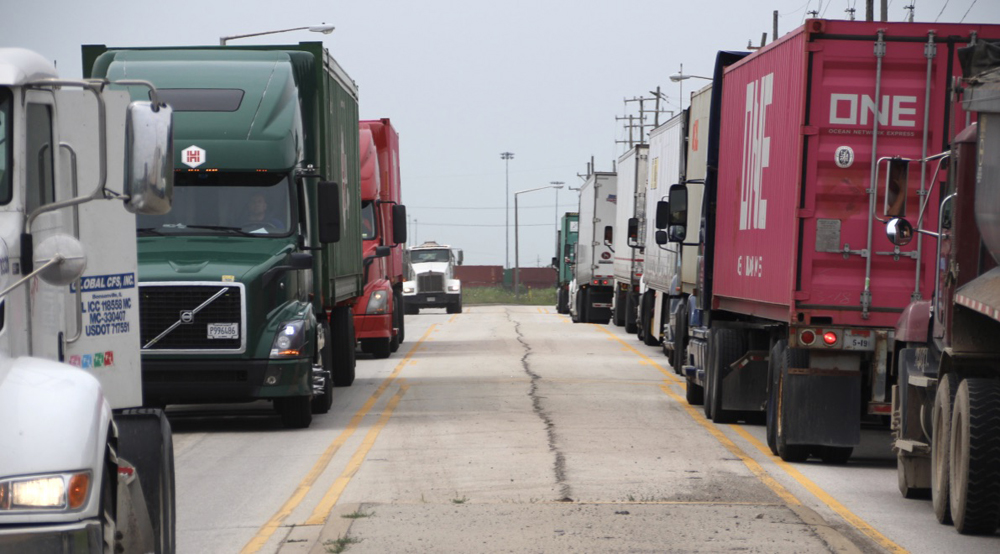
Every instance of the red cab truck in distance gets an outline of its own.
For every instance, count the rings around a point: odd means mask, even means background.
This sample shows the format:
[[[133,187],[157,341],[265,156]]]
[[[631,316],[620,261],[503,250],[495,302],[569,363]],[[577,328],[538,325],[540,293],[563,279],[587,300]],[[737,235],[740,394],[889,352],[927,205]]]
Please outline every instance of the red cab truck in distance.
[[[404,338],[404,316],[402,286],[404,280],[403,245],[406,240],[406,212],[401,200],[399,161],[399,136],[388,118],[377,120],[364,120],[359,123],[359,143],[364,281],[364,292],[360,300],[354,305],[355,331],[361,350],[378,358],[385,358],[398,349]]]

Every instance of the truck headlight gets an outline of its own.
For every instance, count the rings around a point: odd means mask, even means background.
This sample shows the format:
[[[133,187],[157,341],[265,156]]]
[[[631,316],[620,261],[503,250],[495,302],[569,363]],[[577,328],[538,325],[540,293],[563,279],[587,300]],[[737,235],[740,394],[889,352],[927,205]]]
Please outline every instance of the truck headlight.
[[[404,283],[403,288],[403,293],[410,294],[415,292],[415,285],[411,282],[407,283]]]
[[[384,290],[374,290],[372,293],[368,302],[366,310],[366,314],[370,315],[375,314],[385,314],[387,311],[387,306],[389,294]]]
[[[458,292],[460,289],[460,285],[450,284],[448,287],[449,292]]]
[[[292,358],[301,356],[303,347],[306,341],[306,322],[302,320],[296,320],[283,323],[273,341],[270,354],[270,358]]]
[[[91,475],[89,471],[75,473],[53,474],[13,478],[0,481],[0,511],[39,510],[72,510],[81,508],[87,500],[91,486]]]

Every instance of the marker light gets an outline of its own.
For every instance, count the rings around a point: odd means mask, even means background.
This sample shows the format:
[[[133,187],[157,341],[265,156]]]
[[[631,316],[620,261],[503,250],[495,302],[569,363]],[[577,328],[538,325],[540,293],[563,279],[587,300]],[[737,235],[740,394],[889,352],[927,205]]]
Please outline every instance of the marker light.
[[[831,331],[823,334],[823,338],[824,342],[828,345],[832,345],[836,343],[838,339],[837,334]]]
[[[810,345],[814,343],[816,337],[814,332],[810,330],[803,330],[800,335],[800,340],[802,344],[806,345]]]
[[[82,507],[86,501],[90,483],[90,479],[88,473],[81,473],[73,475],[70,479],[68,494],[69,509],[76,509]]]
[[[299,357],[306,342],[306,322],[301,320],[286,322],[279,329],[274,338],[270,354],[270,358],[280,358]]]

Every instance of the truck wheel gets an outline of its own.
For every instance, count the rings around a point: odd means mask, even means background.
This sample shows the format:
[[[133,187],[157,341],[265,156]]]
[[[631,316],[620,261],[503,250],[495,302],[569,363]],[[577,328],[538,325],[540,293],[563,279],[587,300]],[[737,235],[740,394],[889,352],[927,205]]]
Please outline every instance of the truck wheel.
[[[324,345],[322,349],[316,353],[314,365],[318,366],[324,374],[323,381],[323,394],[319,396],[314,395],[311,402],[312,413],[317,414],[327,414],[332,406],[332,394],[333,386],[332,382],[333,360],[333,350],[329,324],[322,320],[319,324],[319,329],[324,338]]]
[[[823,446],[819,448],[818,455],[823,463],[831,465],[842,465],[847,463],[853,452],[853,447]]]
[[[626,309],[624,305],[626,301],[625,298],[628,294],[627,292],[619,290],[615,290],[614,307],[612,313],[612,323],[616,326],[621,327],[625,325],[625,321]]]
[[[457,301],[450,303],[446,307],[446,312],[450,314],[461,313],[463,308],[462,303],[462,299],[460,296]]]
[[[674,343],[673,352],[671,363],[675,372],[679,375],[683,375],[683,370],[686,360],[686,349],[685,340],[687,332],[687,319],[688,315],[687,308],[687,304],[682,298],[682,302],[678,305],[673,332]]]
[[[809,450],[808,445],[788,444],[787,439],[787,429],[793,424],[794,416],[789,413],[788,406],[790,399],[785,385],[788,381],[789,375],[789,369],[793,366],[805,368],[808,364],[808,352],[802,349],[785,348],[778,361],[778,379],[776,399],[776,421],[777,425],[775,435],[777,454],[783,460],[787,462],[803,462],[808,458]]]
[[[714,353],[713,362],[706,370],[711,372],[711,387],[710,392],[712,399],[711,419],[717,423],[732,423],[736,421],[738,412],[724,409],[722,400],[724,380],[730,371],[728,367],[746,352],[744,336],[739,330],[733,329],[721,328],[715,330],[709,335],[710,345]]]
[[[655,291],[646,291],[642,297],[640,307],[641,318],[642,320],[641,324],[644,330],[643,343],[648,346],[657,346],[660,344],[658,331],[651,328],[654,311],[654,305],[656,298]]]
[[[950,469],[951,427],[952,409],[959,382],[956,374],[946,374],[939,379],[932,412],[931,461],[931,491],[932,503],[937,520],[944,525],[952,522],[950,503]]]
[[[397,325],[398,333],[397,331],[398,344],[404,343],[405,339],[405,301],[403,295],[398,290],[394,292],[395,303],[394,308],[394,314],[398,317]]]
[[[638,293],[631,291],[625,295],[625,319],[624,324],[626,333],[635,334],[638,328],[637,321],[637,313]]]
[[[419,307],[408,303],[404,303],[404,314],[409,315],[415,315],[419,314]]]
[[[355,344],[355,332],[352,313],[350,307],[340,306],[334,308],[331,313],[331,326],[332,330],[331,341],[333,345],[333,369],[332,373],[334,386],[341,387],[349,386],[354,382],[356,367]]]
[[[278,409],[282,423],[285,428],[293,429],[308,428],[312,420],[311,397],[305,396],[291,397],[276,399]]]
[[[577,312],[579,321],[582,323],[590,323],[588,308],[590,303],[589,296],[590,288],[584,288],[579,291],[577,295],[577,301],[578,307]]]
[[[176,547],[176,514],[173,447],[169,422],[163,412],[155,409],[138,408],[125,410],[116,419],[119,428],[118,455],[133,465],[137,471],[153,529],[155,554],[172,554]]]
[[[1000,519],[1000,461],[1000,382],[989,379],[972,378],[963,380],[957,390],[951,424],[951,453],[950,464],[951,512],[956,530],[962,534],[992,534],[997,530]]]
[[[778,385],[780,373],[779,361],[787,347],[787,340],[780,340],[775,342],[770,351],[768,366],[768,397],[765,414],[766,418],[766,436],[767,444],[773,455],[778,455],[776,437],[777,429],[776,412]]]
[[[558,314],[564,314],[569,313],[568,298],[568,290],[562,286],[557,289],[557,302],[556,309]]]

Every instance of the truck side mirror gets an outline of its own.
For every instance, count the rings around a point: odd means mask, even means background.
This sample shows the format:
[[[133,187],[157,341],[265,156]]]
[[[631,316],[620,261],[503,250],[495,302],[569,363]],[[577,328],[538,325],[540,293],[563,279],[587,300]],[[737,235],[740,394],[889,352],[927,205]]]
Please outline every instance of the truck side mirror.
[[[654,224],[656,229],[665,229],[669,222],[669,218],[670,206],[668,201],[661,200],[657,202],[655,218]]]
[[[553,267],[558,268],[558,262],[557,257],[552,257],[551,264]]]
[[[317,187],[319,240],[323,244],[339,242],[341,235],[341,206],[340,185],[334,182],[320,182]]]
[[[683,243],[686,238],[686,226],[682,225],[671,225],[669,228],[669,242]]]
[[[374,255],[375,258],[381,258],[389,256],[391,253],[391,247],[387,246],[378,246],[375,248]]]
[[[609,225],[604,227],[604,243],[609,244],[613,242],[613,227]]]
[[[460,249],[458,250],[457,251],[457,264],[455,264],[459,266],[463,265],[464,259],[464,255],[463,251]]]
[[[657,230],[655,234],[655,241],[657,245],[664,245],[668,243],[668,236],[666,231],[661,230]]]
[[[396,204],[392,206],[392,213],[393,221],[392,236],[394,245],[403,244],[406,242],[407,238],[406,209],[404,205]]]
[[[123,193],[127,198],[124,206],[129,212],[150,215],[160,215],[170,212],[173,190],[173,162],[172,109],[166,104],[155,106],[150,101],[136,101],[129,104],[126,116],[125,141],[126,155]]]
[[[897,246],[905,246],[912,240],[914,231],[912,226],[906,219],[898,218],[893,218],[886,224],[886,234],[891,243]]]
[[[638,243],[638,218],[633,217],[628,219],[627,226],[627,241],[629,246],[634,248],[640,246]]]
[[[683,184],[671,185],[668,195],[669,207],[669,227],[680,226],[686,227],[688,218],[687,214],[688,196],[687,186]]]
[[[908,160],[899,158],[889,159],[886,180],[886,190],[883,213],[884,217],[899,218],[905,217],[906,213],[906,202],[908,179]]]
[[[313,255],[308,252],[292,252],[289,257],[289,263],[288,265],[290,269],[301,270],[310,270],[313,266]]]

